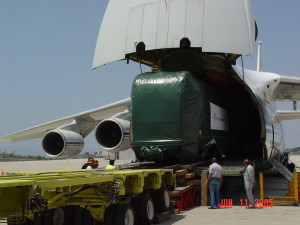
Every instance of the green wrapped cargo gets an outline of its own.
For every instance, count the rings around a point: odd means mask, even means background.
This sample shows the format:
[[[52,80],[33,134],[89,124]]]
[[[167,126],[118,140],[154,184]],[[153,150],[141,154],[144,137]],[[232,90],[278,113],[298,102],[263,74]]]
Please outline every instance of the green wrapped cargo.
[[[220,128],[216,127],[211,118],[212,107],[222,107],[222,99],[213,88],[190,73],[185,71],[167,72],[145,73],[137,75],[133,83],[131,95],[132,103],[132,147],[135,152],[138,159],[143,161],[144,159],[158,161],[162,160],[171,162],[179,160],[185,162],[194,161],[208,157],[213,150],[207,146],[215,146],[208,143],[217,143],[218,151],[222,152],[222,146],[225,146],[228,131],[226,110],[220,108],[223,113],[221,120]]]

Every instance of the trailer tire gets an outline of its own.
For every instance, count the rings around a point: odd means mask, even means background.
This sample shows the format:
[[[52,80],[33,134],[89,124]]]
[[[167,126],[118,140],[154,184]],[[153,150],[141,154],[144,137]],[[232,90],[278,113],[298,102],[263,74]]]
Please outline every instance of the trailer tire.
[[[66,216],[65,214],[65,210],[62,208],[55,208],[57,209],[48,210],[44,216],[44,225],[64,225],[65,223]]]
[[[155,213],[154,205],[153,201],[151,197],[140,197],[138,202],[137,207],[135,210],[136,214],[135,215],[137,224],[149,225],[153,223],[154,217],[154,211]]]
[[[48,210],[44,213],[43,218],[43,225],[53,225],[53,215],[54,211],[52,210]]]
[[[164,187],[162,187],[154,192],[152,196],[153,198],[155,210],[158,212],[165,212],[169,210],[170,206],[170,197],[168,192],[166,188]]]
[[[134,225],[135,223],[135,215],[134,210],[131,204],[122,204],[117,207],[116,211],[114,224],[117,225]]]
[[[139,206],[139,202],[141,197],[133,197],[132,199],[131,197],[131,202],[130,202],[134,209],[137,214],[137,212]]]
[[[67,206],[64,208],[65,214],[65,221],[64,225],[73,225],[72,221],[73,213],[73,207],[75,206]]]
[[[104,219],[105,225],[113,225],[115,224],[114,221],[116,211],[118,207],[118,205],[116,204],[112,204],[105,210],[105,214]]]
[[[35,214],[34,217],[34,223],[32,224],[37,225],[44,225],[44,218],[42,214]]]
[[[72,214],[73,216],[72,221],[72,225],[82,225],[84,221],[84,213],[85,209],[80,206],[73,206]]]
[[[65,221],[66,217],[65,212],[63,208],[58,208],[54,210],[53,215],[53,225],[64,225],[65,223]]]

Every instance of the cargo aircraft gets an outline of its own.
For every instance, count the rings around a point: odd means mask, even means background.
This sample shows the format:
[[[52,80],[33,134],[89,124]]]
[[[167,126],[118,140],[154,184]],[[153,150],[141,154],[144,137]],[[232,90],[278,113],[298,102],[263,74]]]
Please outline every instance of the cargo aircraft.
[[[138,161],[154,161],[165,164],[198,162],[214,156],[228,158],[248,158],[256,162],[256,168],[274,166],[280,171],[288,167],[292,170],[294,165],[289,163],[288,154],[284,147],[281,120],[300,119],[300,112],[296,110],[296,102],[300,100],[300,78],[265,72],[249,70],[237,65],[236,61],[244,55],[251,55],[258,32],[250,0],[110,0],[100,29],[94,56],[93,68],[118,60],[134,61],[152,67],[152,72],[138,74],[132,84],[131,97],[99,108],[63,118],[2,137],[0,141],[19,141],[37,138],[42,138],[42,146],[48,156],[59,158],[69,157],[79,154],[84,146],[84,138],[95,129],[95,137],[102,148],[112,152],[118,152],[132,148]],[[295,106],[293,111],[276,111],[276,101],[289,101]]]

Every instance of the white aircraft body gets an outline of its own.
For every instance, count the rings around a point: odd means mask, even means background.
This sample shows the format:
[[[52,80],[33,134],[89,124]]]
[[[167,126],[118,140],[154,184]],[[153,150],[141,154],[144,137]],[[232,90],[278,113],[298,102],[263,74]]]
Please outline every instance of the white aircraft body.
[[[237,127],[234,139],[238,139],[237,133],[241,133],[240,147],[244,153],[238,156],[247,156],[247,148],[254,149],[258,153],[250,157],[266,161],[273,159],[273,165],[279,167],[281,163],[288,167],[288,152],[285,151],[281,121],[285,120],[300,119],[300,111],[289,111],[277,111],[275,101],[291,101],[295,106],[300,99],[300,81],[299,77],[286,76],[273,73],[249,70],[235,64],[237,58],[243,55],[251,55],[257,33],[257,28],[254,19],[250,0],[121,0],[110,0],[100,30],[95,52],[93,68],[118,60],[126,59],[136,61],[152,67],[154,72],[170,69],[168,59],[174,55],[184,54],[211,59],[221,59],[227,72],[223,73],[219,81],[207,77],[209,83],[218,87],[224,86],[223,94],[230,91],[230,95],[234,98],[242,92],[241,96],[246,96],[245,105],[235,105],[231,107],[220,107],[229,115],[232,111],[230,129],[232,125]],[[131,127],[135,122],[132,118],[132,102],[130,98],[103,107],[70,116],[21,131],[0,138],[0,141],[20,141],[37,138],[42,138],[42,145],[48,156],[61,158],[73,156],[80,153],[84,146],[84,139],[91,131],[95,130],[96,139],[102,148],[112,152],[116,152],[129,149],[132,145],[132,131]],[[139,155],[139,150],[135,150],[138,157],[147,160],[146,156]],[[237,93],[231,92],[230,87],[238,87]],[[244,100],[236,98],[236,104],[240,104]],[[211,136],[212,141],[215,136]]]

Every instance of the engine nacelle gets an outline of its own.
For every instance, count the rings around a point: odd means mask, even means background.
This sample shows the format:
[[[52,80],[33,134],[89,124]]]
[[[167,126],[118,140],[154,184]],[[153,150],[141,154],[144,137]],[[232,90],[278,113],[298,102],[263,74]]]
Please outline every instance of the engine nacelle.
[[[104,149],[111,152],[116,152],[126,150],[130,148],[130,142],[129,138],[130,134],[130,121],[116,118],[109,118],[111,119],[102,120],[98,125],[96,128],[95,132],[95,136],[97,141],[103,149]]]
[[[73,131],[66,130],[60,129],[55,129],[57,130],[53,130],[46,133],[42,141],[42,144],[43,148],[48,156],[58,158],[64,158],[69,157],[80,154],[84,146],[84,141],[83,137],[79,134]]]

